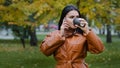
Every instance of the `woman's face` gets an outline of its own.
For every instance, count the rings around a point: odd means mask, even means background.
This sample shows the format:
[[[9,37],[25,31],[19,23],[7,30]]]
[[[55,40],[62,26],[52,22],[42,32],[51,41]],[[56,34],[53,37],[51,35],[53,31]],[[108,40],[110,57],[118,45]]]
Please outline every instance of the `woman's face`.
[[[64,21],[70,26],[68,27],[75,28],[75,26],[73,24],[73,20],[74,18],[78,18],[79,17],[79,13],[75,10],[71,10],[73,11],[68,12],[64,19]]]

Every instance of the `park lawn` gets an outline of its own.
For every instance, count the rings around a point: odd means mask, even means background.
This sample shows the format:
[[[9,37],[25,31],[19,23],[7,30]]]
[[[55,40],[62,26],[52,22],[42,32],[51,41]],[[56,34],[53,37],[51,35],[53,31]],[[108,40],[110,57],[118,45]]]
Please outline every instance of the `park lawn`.
[[[0,40],[0,68],[54,68],[55,64],[55,59],[54,61],[53,56],[47,57],[41,53],[39,49],[39,45],[35,47],[31,47],[28,43],[27,41],[26,46],[26,48],[24,49],[21,44],[19,40]],[[103,53],[97,55],[93,54],[90,54],[88,51],[88,57],[87,55],[86,61],[89,65],[90,68],[120,68],[120,53],[119,55],[120,49],[120,38],[116,37],[118,36],[113,36],[113,43],[105,43],[105,36],[100,36],[104,43],[106,49],[105,50]],[[38,44],[40,44],[41,40],[43,39],[45,35],[40,35],[38,36],[39,42]]]
[[[88,63],[90,68],[120,68],[120,52],[119,54],[120,50],[120,38],[119,38],[116,36],[115,36],[112,38],[113,42],[111,43],[105,43],[105,39],[106,41],[105,36],[100,36],[103,41],[104,41],[105,49],[103,53],[97,55],[88,53],[88,55],[86,59],[86,60]]]

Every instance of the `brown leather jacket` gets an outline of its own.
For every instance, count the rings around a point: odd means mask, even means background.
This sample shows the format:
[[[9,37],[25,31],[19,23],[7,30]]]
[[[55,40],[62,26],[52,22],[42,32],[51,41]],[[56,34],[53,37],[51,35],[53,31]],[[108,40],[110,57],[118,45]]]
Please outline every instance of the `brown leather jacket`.
[[[61,31],[58,30],[54,31],[47,35],[46,38],[45,38],[40,46],[40,50],[46,55],[48,56],[52,54],[53,54],[55,59],[57,62],[56,68],[88,68],[88,65],[85,63],[84,58],[85,58],[87,54],[87,50],[88,51],[92,53],[97,54],[103,51],[104,49],[104,47],[102,43],[98,37],[97,36],[93,31],[89,31],[91,32],[86,36],[80,35],[82,34],[75,33],[75,34],[71,36],[66,38],[61,36],[60,33],[60,32]]]

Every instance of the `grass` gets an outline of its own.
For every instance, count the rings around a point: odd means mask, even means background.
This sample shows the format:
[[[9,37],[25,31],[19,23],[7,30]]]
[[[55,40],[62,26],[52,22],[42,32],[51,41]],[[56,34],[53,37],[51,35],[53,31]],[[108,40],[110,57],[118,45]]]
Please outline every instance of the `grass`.
[[[26,46],[26,48],[24,49],[19,41],[20,40],[0,40],[0,68],[54,68],[55,64],[55,60],[54,60],[53,56],[47,57],[40,52],[39,47],[40,46],[35,47],[31,47],[27,41]],[[104,52],[100,54],[97,55],[88,53],[88,56],[86,57],[86,61],[89,65],[90,68],[118,68],[120,67],[119,63],[120,65],[120,53],[119,55],[120,49],[120,45],[119,41],[120,43],[120,38],[119,38],[115,36],[113,36],[112,41],[113,39],[113,43],[105,43],[105,36],[100,36],[101,38],[104,42],[104,44],[106,48]],[[45,35],[39,35],[38,37],[39,43],[39,45],[42,39],[43,39]]]
[[[98,55],[92,54],[88,54],[88,57],[86,59],[89,64],[89,67],[92,68],[120,68],[120,60],[119,62],[120,58],[120,53],[119,55],[120,47],[119,49],[120,44],[119,41],[120,43],[120,38],[116,37],[118,36],[113,36],[112,38],[113,42],[111,43],[105,43],[105,36],[100,36],[101,38],[104,42],[105,47],[105,51],[102,53]]]

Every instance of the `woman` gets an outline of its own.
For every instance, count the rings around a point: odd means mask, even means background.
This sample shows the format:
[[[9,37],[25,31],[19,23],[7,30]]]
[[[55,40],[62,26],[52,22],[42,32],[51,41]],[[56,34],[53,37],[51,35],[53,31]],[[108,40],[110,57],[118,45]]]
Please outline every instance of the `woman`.
[[[43,41],[40,47],[40,49],[45,55],[49,56],[53,54],[56,61],[57,61],[56,68],[88,68],[88,67],[84,60],[87,55],[87,51],[88,51],[95,54],[101,53],[104,49],[104,47],[101,41],[98,37],[93,31],[91,31],[93,30],[88,28],[88,23],[83,18],[82,19],[79,11],[75,6],[71,5],[67,5],[63,10],[61,16],[58,26],[58,30],[54,31],[47,35],[45,39]],[[85,27],[81,27],[77,25],[74,25],[73,23],[73,19],[76,19],[74,18],[79,18],[80,21],[81,19],[81,23],[85,24]]]

